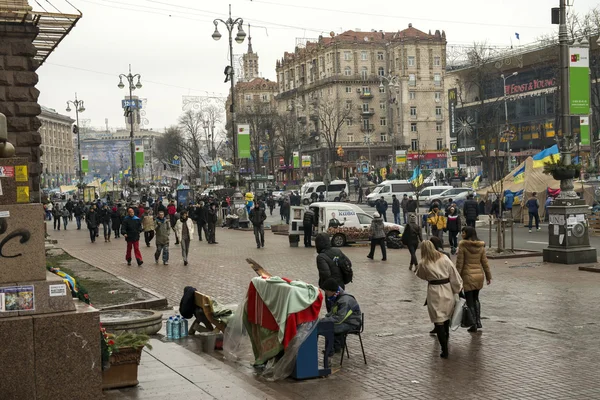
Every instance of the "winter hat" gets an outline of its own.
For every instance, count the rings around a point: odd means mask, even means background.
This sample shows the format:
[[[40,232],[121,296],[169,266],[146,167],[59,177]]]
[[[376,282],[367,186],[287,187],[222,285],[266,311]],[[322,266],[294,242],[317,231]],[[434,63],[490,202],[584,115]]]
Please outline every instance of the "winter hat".
[[[337,292],[339,286],[335,279],[331,278],[326,279],[321,286],[322,289],[325,290],[333,292]]]
[[[381,215],[377,212],[376,211],[373,215],[373,218],[381,218]]]
[[[319,253],[327,249],[331,248],[331,240],[328,234],[326,233],[319,233],[315,238],[315,246],[318,253]]]

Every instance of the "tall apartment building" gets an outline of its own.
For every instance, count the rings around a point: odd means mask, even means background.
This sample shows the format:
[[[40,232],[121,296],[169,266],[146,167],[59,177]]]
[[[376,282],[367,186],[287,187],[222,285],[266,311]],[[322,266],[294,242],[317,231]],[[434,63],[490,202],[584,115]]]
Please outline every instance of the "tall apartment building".
[[[335,161],[352,171],[359,159],[368,159],[375,168],[395,163],[395,150],[407,150],[408,167],[417,165],[417,160],[425,168],[446,168],[447,130],[445,123],[445,96],[443,92],[446,51],[445,32],[425,33],[409,24],[409,28],[395,32],[373,31],[369,32],[349,31],[307,42],[292,53],[286,52],[281,60],[277,60],[278,106],[280,112],[294,108],[298,114],[298,122],[309,135],[303,142],[301,153],[311,155],[314,167],[330,165]],[[332,129],[339,121],[340,117],[345,120],[339,129]],[[339,145],[344,150],[342,158],[336,154]],[[334,151],[323,151],[332,145],[335,139]],[[320,137],[318,148],[315,137]]]
[[[47,108],[42,106],[42,112],[38,117],[41,122],[40,132],[42,140],[41,147],[43,153],[41,157],[41,161],[43,168],[42,174],[44,187],[52,187],[69,184],[77,177],[74,159],[74,154],[72,125],[75,121],[71,117],[57,113],[54,109]]]

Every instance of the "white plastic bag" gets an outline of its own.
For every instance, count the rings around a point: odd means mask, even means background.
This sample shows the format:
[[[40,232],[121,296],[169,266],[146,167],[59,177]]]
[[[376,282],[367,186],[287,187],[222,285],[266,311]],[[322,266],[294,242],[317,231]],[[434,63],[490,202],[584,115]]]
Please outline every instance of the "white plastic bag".
[[[466,303],[466,299],[465,298],[461,298],[459,297],[455,304],[453,315],[451,321],[451,327],[452,331],[456,331],[460,326],[461,328],[461,324],[463,313],[463,307]]]

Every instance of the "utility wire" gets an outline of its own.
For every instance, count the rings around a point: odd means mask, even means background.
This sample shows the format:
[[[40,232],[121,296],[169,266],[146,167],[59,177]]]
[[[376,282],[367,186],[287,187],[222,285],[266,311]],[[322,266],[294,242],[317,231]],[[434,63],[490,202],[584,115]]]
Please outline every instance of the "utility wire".
[[[165,83],[149,80],[144,78],[144,82],[152,83],[158,85],[176,88],[192,91],[198,92],[202,92],[208,95],[204,97],[210,97],[220,99],[228,96],[220,93],[208,92],[205,90],[198,89],[181,86]],[[118,77],[118,74],[110,73],[94,70],[66,65],[59,64],[47,62],[45,64],[59,67],[93,73],[103,75],[114,77]]]

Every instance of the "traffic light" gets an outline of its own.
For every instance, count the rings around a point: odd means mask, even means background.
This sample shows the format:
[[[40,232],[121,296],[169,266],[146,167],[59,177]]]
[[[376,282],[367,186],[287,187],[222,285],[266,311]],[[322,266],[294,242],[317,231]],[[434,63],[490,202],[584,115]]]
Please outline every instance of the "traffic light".
[[[339,157],[343,157],[344,153],[344,151],[341,145],[339,146],[338,146],[337,150],[337,154]]]

